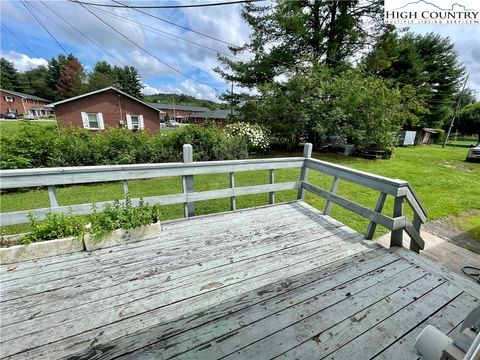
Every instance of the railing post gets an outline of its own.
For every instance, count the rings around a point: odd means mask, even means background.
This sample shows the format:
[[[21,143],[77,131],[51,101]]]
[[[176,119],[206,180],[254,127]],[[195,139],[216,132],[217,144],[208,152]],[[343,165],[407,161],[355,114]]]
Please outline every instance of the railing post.
[[[413,224],[413,226],[418,233],[419,235],[421,230],[421,225],[422,223],[420,218],[418,214],[416,213],[414,213]],[[411,237],[410,240],[410,250],[415,251],[413,252],[419,253],[421,249],[420,247],[415,240]]]
[[[339,179],[338,177],[334,177],[330,190],[331,193],[335,194],[338,188],[339,183]],[[324,211],[324,215],[330,215],[333,207],[333,201],[332,203],[329,199],[326,203],[325,209]]]
[[[184,175],[182,178],[182,186],[184,194],[187,196],[187,201],[184,205],[185,218],[191,217],[195,215],[194,203],[188,201],[188,193],[194,192],[194,184],[193,175]],[[193,152],[192,145],[188,144],[183,144],[183,163],[193,163]]]
[[[123,180],[122,182],[125,199],[128,196],[129,192],[128,186],[128,182],[127,180]]]
[[[306,143],[304,146],[303,156],[305,160],[311,158],[313,145],[310,143]],[[301,169],[300,177],[300,181],[302,182],[307,180],[308,174],[308,170],[306,166],[306,165],[305,161]],[[297,199],[302,200],[304,200],[305,196],[305,188],[304,190],[303,185],[302,183],[298,191]]]
[[[387,194],[382,192],[380,194],[375,207],[374,211],[380,214],[382,210],[387,196]],[[377,224],[372,220],[369,223],[365,236],[365,239],[369,240],[373,239],[373,236],[375,232]]]
[[[234,172],[230,172],[230,187],[232,190],[232,195],[230,199],[230,207],[232,211],[235,211],[236,209],[236,200],[234,194],[235,185]]]
[[[275,176],[274,169],[270,169],[269,172],[269,182],[270,184],[274,184],[275,182]],[[269,192],[269,204],[274,204],[275,202],[275,192],[273,191],[271,192]]]
[[[53,186],[48,186],[48,192],[50,203],[50,207],[57,207],[59,206],[56,191],[56,187],[52,185]]]
[[[403,247],[403,228],[401,229],[393,230],[391,233],[390,247],[395,246]],[[393,214],[393,218],[399,217],[403,216],[403,208],[404,196],[396,196],[394,202]]]

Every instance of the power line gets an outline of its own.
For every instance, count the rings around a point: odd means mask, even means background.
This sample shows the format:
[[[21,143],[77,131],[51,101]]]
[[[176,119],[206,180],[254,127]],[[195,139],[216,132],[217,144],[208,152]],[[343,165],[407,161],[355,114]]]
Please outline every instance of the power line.
[[[127,66],[129,65],[119,59],[107,50],[97,43],[91,39],[81,31],[66,20],[59,14],[46,4],[44,1],[40,0],[40,2],[59,18],[79,33],[86,39],[91,43],[104,52],[119,63],[125,65],[123,66]]]
[[[142,8],[155,9],[167,9],[190,8],[209,7],[218,6],[231,5],[256,2],[266,1],[268,0],[238,0],[229,2],[207,3],[196,4],[178,5],[157,5],[139,6],[117,5],[98,3],[85,2],[76,0],[68,0],[70,1],[80,3],[86,5],[91,5],[104,7],[117,8],[133,8],[138,9]]]
[[[54,24],[56,25],[61,29],[72,36],[74,38],[82,42],[83,44],[88,45],[85,41],[74,34],[69,30],[64,27],[54,20],[48,15],[42,11],[31,4],[29,4],[33,9],[45,17],[49,20]],[[43,5],[45,6],[46,5],[42,2]]]
[[[237,47],[237,45],[231,43],[217,38],[212,36],[187,27],[170,21],[165,19],[149,13],[127,5],[115,0],[111,0],[114,2],[121,5],[126,8],[130,8],[136,11],[148,16],[169,24],[180,28],[184,30],[189,31],[202,36],[222,43],[231,46]],[[77,0],[71,0],[69,1],[80,2]]]
[[[175,39],[204,48],[219,54],[239,60],[239,58],[227,53],[217,49],[201,44],[173,34],[159,29],[151,26],[140,23],[123,16],[99,9],[96,10],[108,16],[115,17],[115,18],[124,20],[132,24],[135,24],[139,26],[160,34],[170,39],[175,40]]]
[[[1,23],[18,41],[21,44],[35,56],[38,58],[40,58],[40,56],[35,52],[20,39],[5,23],[1,22]]]
[[[121,36],[126,40],[134,45],[140,49],[147,54],[154,58],[158,61],[179,74],[194,81],[208,86],[212,86],[213,85],[196,79],[182,72],[169,64],[141,46],[132,40],[116,29],[110,24],[104,20],[92,11],[86,6],[80,3],[79,3],[83,8],[93,15],[99,20]]]
[[[67,50],[57,41],[57,40],[50,32],[40,21],[37,17],[26,4],[23,0],[21,0],[21,2],[23,5],[28,11],[42,27],[54,40],[65,53],[67,56],[68,54]]]

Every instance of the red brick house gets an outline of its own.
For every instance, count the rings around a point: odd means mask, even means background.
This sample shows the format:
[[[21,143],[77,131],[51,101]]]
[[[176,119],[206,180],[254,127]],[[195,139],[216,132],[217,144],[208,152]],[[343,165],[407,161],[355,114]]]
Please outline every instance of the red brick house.
[[[0,89],[0,114],[3,115],[9,113],[15,114],[16,116],[25,115],[44,116],[53,114],[53,110],[46,105],[50,103],[50,101],[36,96],[18,92],[9,90]]]
[[[58,124],[63,127],[78,127],[90,130],[102,130],[108,127],[122,127],[134,130],[141,130],[158,131],[160,128],[160,121],[164,112],[136,98],[113,87],[110,87],[84,94],[50,104],[55,110]]]

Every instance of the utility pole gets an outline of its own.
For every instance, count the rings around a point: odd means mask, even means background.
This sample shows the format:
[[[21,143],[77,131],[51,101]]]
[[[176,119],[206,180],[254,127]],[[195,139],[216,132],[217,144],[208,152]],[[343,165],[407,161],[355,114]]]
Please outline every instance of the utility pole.
[[[233,82],[232,80],[231,87],[231,116],[233,116],[233,101],[234,103],[233,96]]]
[[[454,112],[450,126],[448,130],[447,137],[446,135],[445,140],[442,146],[442,148],[444,148],[447,142],[451,132],[452,128],[453,127],[457,112],[460,105],[460,102],[462,98],[466,85],[469,75],[468,73],[467,75],[464,82],[461,93],[460,94]]]

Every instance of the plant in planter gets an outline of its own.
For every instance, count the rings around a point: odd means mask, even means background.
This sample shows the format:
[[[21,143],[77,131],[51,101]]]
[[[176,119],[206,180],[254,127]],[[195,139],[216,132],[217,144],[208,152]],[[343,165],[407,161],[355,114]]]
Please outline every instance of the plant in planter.
[[[7,245],[14,245],[6,247],[0,249],[0,264],[5,264],[34,259],[42,257],[50,256],[69,253],[86,250],[82,238],[86,230],[85,225],[86,221],[81,217],[77,217],[70,214],[64,214],[48,213],[45,219],[41,220],[31,214],[29,215],[31,232],[19,238],[18,242],[12,242]]]
[[[160,209],[158,205],[148,205],[141,199],[138,206],[134,206],[128,196],[123,204],[117,200],[111,205],[109,203],[101,213],[94,205],[90,218],[90,222],[87,226],[87,233],[84,239],[87,250],[91,250],[118,245],[128,242],[138,241],[152,237],[156,234],[161,231],[159,219],[160,217]]]
[[[31,232],[22,237],[19,241],[20,243],[25,245],[31,243],[73,237],[78,238],[82,238],[85,232],[86,221],[82,218],[68,213],[67,214],[61,213],[48,213],[45,219],[41,220],[32,214],[29,214],[30,226]]]

